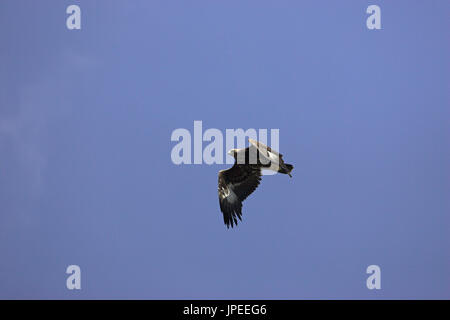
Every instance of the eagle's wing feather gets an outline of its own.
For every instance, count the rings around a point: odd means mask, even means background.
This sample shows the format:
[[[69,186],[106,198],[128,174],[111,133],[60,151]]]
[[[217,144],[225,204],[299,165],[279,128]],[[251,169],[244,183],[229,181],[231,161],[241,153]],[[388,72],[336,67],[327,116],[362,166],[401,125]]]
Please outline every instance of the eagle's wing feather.
[[[263,154],[268,157],[268,153],[271,153],[277,156],[282,157],[282,154],[272,149],[271,147],[267,146],[260,142],[252,139],[249,139],[249,142],[255,147]]]
[[[224,221],[227,226],[237,224],[237,217],[241,220],[242,212],[242,203],[259,185],[261,178],[261,170],[258,165],[236,164],[233,167],[227,170],[222,170],[219,172],[218,183],[218,190],[220,207],[224,217]]]

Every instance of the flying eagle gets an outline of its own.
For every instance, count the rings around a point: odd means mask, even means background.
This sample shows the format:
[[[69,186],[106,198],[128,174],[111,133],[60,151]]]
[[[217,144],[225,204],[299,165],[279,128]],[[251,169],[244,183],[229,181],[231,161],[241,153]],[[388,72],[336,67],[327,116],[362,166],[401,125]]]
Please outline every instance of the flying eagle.
[[[261,170],[264,169],[286,174],[292,177],[290,173],[293,169],[293,165],[284,163],[282,155],[263,144],[252,139],[248,139],[251,145],[244,149],[232,149],[227,153],[235,158],[235,162],[232,168],[219,171],[218,178],[218,193],[220,206],[227,228],[237,225],[237,218],[242,221],[242,203],[258,186],[261,180]]]

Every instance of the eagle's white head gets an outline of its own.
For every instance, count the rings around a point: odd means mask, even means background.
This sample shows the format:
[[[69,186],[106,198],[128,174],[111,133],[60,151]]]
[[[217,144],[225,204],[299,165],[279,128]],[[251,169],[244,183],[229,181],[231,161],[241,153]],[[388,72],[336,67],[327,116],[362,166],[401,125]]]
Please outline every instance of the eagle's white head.
[[[233,157],[235,157],[236,153],[237,155],[238,149],[231,149],[226,153],[229,155]]]

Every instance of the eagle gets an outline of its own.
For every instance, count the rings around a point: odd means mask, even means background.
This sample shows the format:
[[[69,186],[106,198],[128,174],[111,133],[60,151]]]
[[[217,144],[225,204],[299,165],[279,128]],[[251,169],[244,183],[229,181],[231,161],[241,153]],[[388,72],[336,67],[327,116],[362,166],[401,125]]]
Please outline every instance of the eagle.
[[[238,219],[242,221],[242,203],[250,194],[254,192],[260,183],[262,174],[262,169],[269,170],[289,175],[291,177],[291,172],[293,169],[293,165],[284,163],[282,154],[259,142],[249,138],[250,146],[243,149],[232,149],[227,153],[235,158],[235,164],[230,169],[218,171],[218,192],[220,209],[223,214],[224,222],[228,228],[238,224]]]

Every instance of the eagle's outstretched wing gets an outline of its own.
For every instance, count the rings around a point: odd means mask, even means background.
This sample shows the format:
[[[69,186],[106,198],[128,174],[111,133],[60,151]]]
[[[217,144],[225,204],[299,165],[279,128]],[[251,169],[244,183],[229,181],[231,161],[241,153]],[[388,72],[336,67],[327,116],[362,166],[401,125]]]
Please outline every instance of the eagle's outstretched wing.
[[[234,166],[227,170],[223,170],[219,171],[218,180],[218,191],[220,207],[224,217],[224,223],[228,226],[226,227],[237,225],[237,217],[241,220],[242,212],[242,203],[259,185],[261,178],[261,170],[258,165],[242,164],[236,164],[235,162]]]

